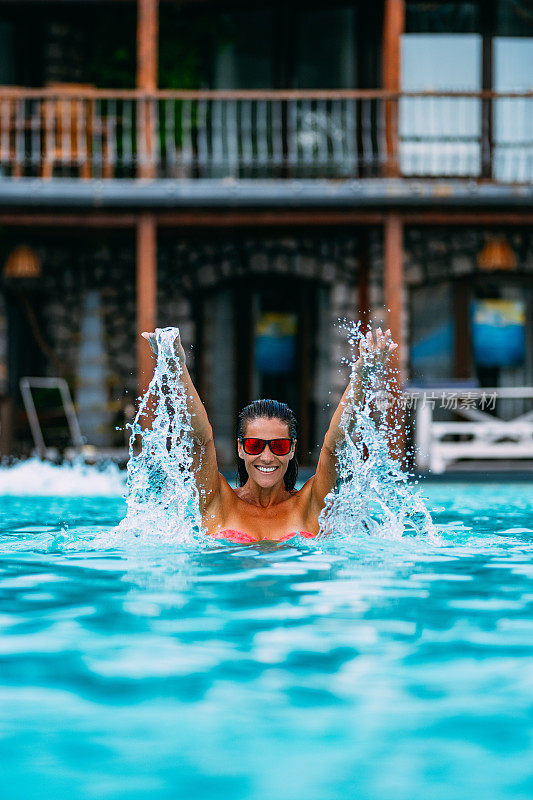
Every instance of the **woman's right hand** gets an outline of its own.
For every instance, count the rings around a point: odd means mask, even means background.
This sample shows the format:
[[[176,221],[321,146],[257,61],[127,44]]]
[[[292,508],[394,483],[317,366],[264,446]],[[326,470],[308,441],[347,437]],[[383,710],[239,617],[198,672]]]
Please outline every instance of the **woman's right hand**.
[[[179,330],[173,343],[173,347],[175,358],[180,364],[185,365],[186,358],[184,349],[181,342]],[[157,358],[158,350],[156,334],[160,329],[156,328],[156,332],[144,332],[140,335],[147,340],[152,351]]]

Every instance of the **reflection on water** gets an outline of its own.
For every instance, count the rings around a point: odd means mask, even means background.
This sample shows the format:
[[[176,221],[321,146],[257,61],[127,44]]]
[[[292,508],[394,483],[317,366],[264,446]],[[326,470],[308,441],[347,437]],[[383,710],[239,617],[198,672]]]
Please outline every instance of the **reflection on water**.
[[[258,799],[333,800],[345,796],[374,800],[527,799],[533,792],[530,746],[533,729],[533,490],[528,484],[510,486],[429,486],[424,489],[442,542],[410,537],[395,541],[365,536],[345,547],[339,540],[246,546],[212,545],[201,551],[164,543],[101,551],[93,538],[112,528],[125,513],[122,501],[84,498],[3,499],[0,508],[0,774],[3,798],[144,798],[147,792],[156,800],[186,796]]]

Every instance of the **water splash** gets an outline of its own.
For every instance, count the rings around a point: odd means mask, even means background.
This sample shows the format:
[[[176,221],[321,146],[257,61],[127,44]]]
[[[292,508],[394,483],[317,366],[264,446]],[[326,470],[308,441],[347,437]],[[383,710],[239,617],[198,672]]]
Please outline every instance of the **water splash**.
[[[179,332],[177,328],[157,329],[158,356],[154,375],[131,426],[126,499],[128,512],[116,530],[116,534],[134,534],[143,538],[187,544],[205,542],[199,508],[198,493],[193,473],[193,446],[191,420],[186,401],[186,392],[181,380],[183,367],[174,357],[173,344]]]
[[[58,465],[35,458],[31,458],[9,466],[0,467],[0,495],[8,496],[73,497],[119,497],[123,496],[125,485],[124,474],[114,462],[95,466],[86,464],[80,459]]]
[[[198,493],[193,473],[193,446],[191,420],[187,407],[185,389],[181,381],[183,368],[174,358],[173,344],[178,331],[175,327],[157,330],[158,357],[155,372],[131,428],[126,501],[128,509],[127,514],[114,533],[115,544],[127,544],[133,536],[142,538],[142,542],[168,542],[193,547],[204,546],[209,540],[203,535]],[[422,499],[408,482],[408,475],[390,453],[389,441],[392,433],[386,413],[388,402],[394,395],[390,371],[371,362],[367,353],[363,367],[365,390],[363,399],[355,397],[352,387],[341,423],[344,437],[338,452],[339,481],[335,491],[328,495],[326,505],[320,516],[321,531],[330,533],[333,539],[347,544],[362,535],[389,540],[399,539],[407,532],[437,536],[429,514]],[[358,325],[345,323],[349,341],[355,351],[362,334]],[[352,386],[356,368],[355,356],[350,363]]]
[[[409,482],[409,475],[402,467],[401,461],[392,457],[390,443],[402,433],[397,404],[394,423],[388,413],[396,399],[395,387],[396,375],[390,366],[376,363],[369,352],[364,353],[361,374],[364,387],[363,398],[355,397],[354,386],[358,345],[364,335],[359,324],[345,321],[341,323],[347,334],[354,355],[350,362],[350,388],[341,422],[343,437],[337,452],[339,477],[335,491],[326,496],[326,504],[319,517],[321,533],[344,539],[369,535],[386,539],[399,539],[406,533],[423,534],[436,541],[438,536],[422,497]]]

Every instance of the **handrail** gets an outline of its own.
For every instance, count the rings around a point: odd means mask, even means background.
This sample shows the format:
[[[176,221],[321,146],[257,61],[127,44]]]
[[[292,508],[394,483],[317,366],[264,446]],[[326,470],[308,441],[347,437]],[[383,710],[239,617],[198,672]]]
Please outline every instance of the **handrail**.
[[[420,97],[431,98],[469,98],[476,99],[533,98],[533,91],[510,91],[500,92],[492,90],[466,91],[437,91],[429,90],[407,91],[398,91],[383,89],[316,89],[248,90],[182,89],[159,89],[152,91],[137,89],[107,89],[71,86],[64,84],[61,88],[53,87],[34,88],[6,85],[0,85],[0,96],[28,98],[27,99],[72,97],[94,99],[129,99],[224,100],[301,100],[366,99],[395,100]]]
[[[69,84],[38,89],[0,85],[0,178],[37,177],[48,179],[77,171],[80,178],[268,178],[362,179],[381,177],[433,177],[477,179],[520,184],[533,182],[533,132],[530,125],[533,92],[402,92],[379,89],[329,90],[114,90]]]

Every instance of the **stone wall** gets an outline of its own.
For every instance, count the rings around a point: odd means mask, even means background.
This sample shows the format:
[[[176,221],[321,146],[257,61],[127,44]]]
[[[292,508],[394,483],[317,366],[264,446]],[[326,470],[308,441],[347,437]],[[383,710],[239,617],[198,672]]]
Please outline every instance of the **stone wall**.
[[[316,325],[319,332],[313,396],[318,412],[317,431],[323,429],[346,384],[347,373],[341,362],[346,353],[346,337],[337,324],[340,318],[355,319],[358,307],[357,278],[359,252],[357,231],[322,230],[290,233],[256,232],[209,232],[185,237],[163,232],[158,241],[158,326],[179,325],[194,376],[196,336],[193,301],[195,294],[237,280],[242,276],[287,275],[316,280],[321,287]],[[81,313],[86,290],[98,291],[106,341],[108,397],[112,408],[119,408],[125,394],[136,395],[135,253],[133,236],[112,236],[101,232],[90,238],[62,238],[59,232],[55,238],[34,235],[31,244],[38,251],[44,270],[39,286],[39,311],[44,335],[75,394]],[[407,229],[405,239],[406,297],[410,287],[442,278],[473,274],[477,271],[476,259],[488,232],[479,229]],[[381,230],[370,231],[370,264],[369,287],[372,324],[385,322],[382,285],[383,249]],[[533,237],[522,229],[504,233],[516,254],[521,273],[533,273]],[[7,374],[7,347],[5,301],[0,291],[0,393],[5,390]],[[4,237],[1,242],[3,258],[16,241]],[[57,375],[57,365],[48,363],[44,372]],[[409,324],[406,318],[405,342]]]

